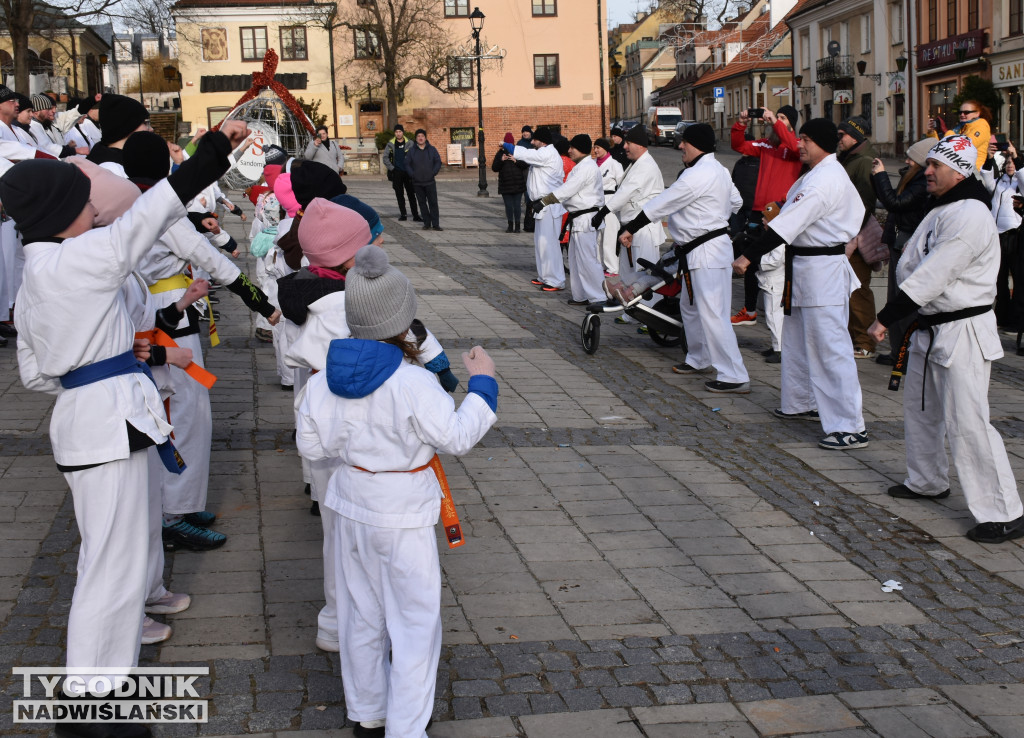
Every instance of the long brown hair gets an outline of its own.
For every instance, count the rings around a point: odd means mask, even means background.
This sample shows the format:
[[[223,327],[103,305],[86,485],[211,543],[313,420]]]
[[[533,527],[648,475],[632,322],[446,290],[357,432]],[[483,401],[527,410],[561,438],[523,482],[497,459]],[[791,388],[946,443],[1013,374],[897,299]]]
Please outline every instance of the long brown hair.
[[[411,361],[416,361],[423,352],[414,337],[410,338],[410,330],[407,331],[401,335],[382,340],[383,343],[394,345],[401,349],[405,357]]]
[[[897,194],[902,193],[905,188],[923,168],[915,162],[911,162],[911,163],[901,178],[896,189]]]

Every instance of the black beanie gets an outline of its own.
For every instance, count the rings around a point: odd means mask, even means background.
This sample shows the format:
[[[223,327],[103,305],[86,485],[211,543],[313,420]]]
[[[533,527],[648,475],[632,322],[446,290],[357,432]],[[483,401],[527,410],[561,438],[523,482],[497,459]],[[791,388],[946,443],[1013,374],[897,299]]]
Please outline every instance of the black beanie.
[[[283,148],[275,144],[271,144],[264,147],[265,165],[283,165],[290,156]]]
[[[347,188],[342,182],[341,178],[335,170],[319,162],[305,160],[293,166],[291,173],[291,181],[292,189],[296,199],[301,207],[305,208],[317,197],[329,200],[346,192]]]
[[[144,122],[150,118],[150,114],[140,102],[131,98],[114,94],[104,94],[99,102],[99,120],[102,132],[101,143],[108,145],[126,138],[138,129]]]
[[[166,141],[158,134],[148,131],[140,131],[130,135],[124,145],[123,150],[123,164],[126,175],[131,179],[142,179],[158,181],[168,176],[170,168],[169,150]]]
[[[570,146],[583,154],[588,155],[591,153],[593,145],[589,135],[580,133],[573,137],[570,142]]]
[[[858,144],[864,142],[871,133],[871,123],[859,116],[855,116],[842,121],[838,126],[838,131],[846,133],[855,139]]]
[[[839,135],[838,130],[834,123],[824,118],[816,118],[808,121],[800,128],[799,135],[806,135],[817,145],[828,154],[832,154],[836,152],[838,144]]]
[[[521,130],[521,133],[533,133],[532,128],[528,125],[524,125]]]
[[[12,90],[4,85],[0,84],[0,103],[6,102],[13,99],[17,99],[17,94]]]
[[[541,127],[534,132],[532,136],[533,139],[545,144],[552,144],[553,140],[552,131],[546,127]]]
[[[393,130],[394,132],[401,131],[404,133],[404,129],[405,130],[403,125],[399,123],[394,126]]]
[[[31,98],[25,95],[19,93],[15,93],[15,98],[17,99],[19,107],[19,113],[26,110],[33,110],[34,108]]]
[[[611,151],[612,145],[608,139],[602,137],[597,139],[593,143],[594,147],[602,147],[606,152]]]
[[[610,136],[619,136],[620,138],[624,137],[624,133],[621,128],[617,127],[613,127],[610,131]]]
[[[629,129],[623,136],[625,140],[643,147],[649,147],[649,138],[645,127],[638,124]]]
[[[789,122],[790,126],[795,130],[798,123],[799,113],[796,108],[790,105],[785,105],[778,109],[777,113],[785,116]]]
[[[567,156],[570,143],[564,136],[557,134],[554,138],[553,144],[557,152],[562,156]]]
[[[91,192],[90,179],[75,165],[50,159],[30,159],[15,164],[0,180],[0,199],[6,212],[14,221],[24,241],[39,240],[53,236],[67,228],[76,220],[88,203]]]
[[[703,123],[696,123],[686,127],[683,131],[682,136],[683,140],[703,152],[707,153],[715,151],[716,147],[716,140],[714,130],[709,124]]]

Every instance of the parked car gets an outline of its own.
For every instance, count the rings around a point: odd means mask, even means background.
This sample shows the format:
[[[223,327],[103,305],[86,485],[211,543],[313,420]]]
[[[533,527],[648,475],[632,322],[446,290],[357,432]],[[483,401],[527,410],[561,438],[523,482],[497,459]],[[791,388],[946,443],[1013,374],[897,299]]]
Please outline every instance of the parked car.
[[[690,120],[682,120],[677,123],[671,135],[670,140],[673,147],[677,149],[682,139],[683,132],[687,127],[696,123],[696,121]]]
[[[619,128],[624,132],[625,132],[639,124],[639,121],[633,120],[622,120],[619,124]]]

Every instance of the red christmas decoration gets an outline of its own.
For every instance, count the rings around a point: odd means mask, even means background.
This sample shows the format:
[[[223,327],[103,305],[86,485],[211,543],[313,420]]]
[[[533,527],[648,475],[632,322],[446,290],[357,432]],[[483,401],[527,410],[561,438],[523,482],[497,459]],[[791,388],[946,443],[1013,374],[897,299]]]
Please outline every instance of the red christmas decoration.
[[[297,101],[286,87],[275,79],[275,74],[279,59],[275,50],[271,48],[265,52],[262,71],[252,71],[252,86],[235,104],[235,108],[257,97],[261,89],[269,88],[274,91],[301,123],[306,130],[311,134],[315,132],[305,113]],[[211,129],[217,131],[222,123],[219,123]]]

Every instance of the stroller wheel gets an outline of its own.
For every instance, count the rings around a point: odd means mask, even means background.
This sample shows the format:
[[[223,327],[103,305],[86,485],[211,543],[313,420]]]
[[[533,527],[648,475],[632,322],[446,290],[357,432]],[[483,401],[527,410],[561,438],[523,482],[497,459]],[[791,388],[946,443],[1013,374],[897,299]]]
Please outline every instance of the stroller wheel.
[[[600,319],[598,315],[594,314],[588,314],[584,319],[581,328],[581,341],[584,351],[589,354],[594,354],[598,350],[600,339]]]
[[[681,339],[679,335],[673,336],[660,332],[655,329],[648,326],[648,334],[653,341],[660,346],[667,347],[675,347],[681,344]]]

